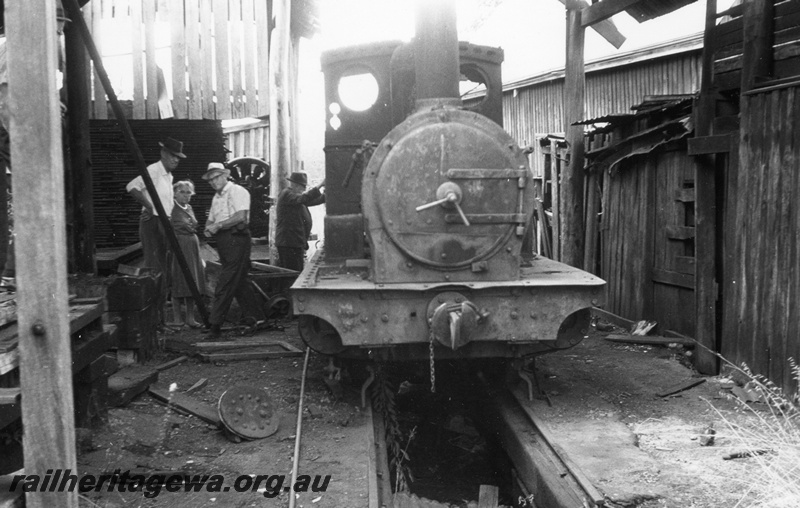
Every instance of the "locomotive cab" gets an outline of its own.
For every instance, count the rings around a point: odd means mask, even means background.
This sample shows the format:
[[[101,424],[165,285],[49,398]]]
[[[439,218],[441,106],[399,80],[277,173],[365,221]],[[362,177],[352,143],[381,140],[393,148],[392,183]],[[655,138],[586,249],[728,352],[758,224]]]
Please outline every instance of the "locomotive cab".
[[[530,223],[535,197],[527,157],[502,127],[502,93],[500,69],[502,49],[457,42],[454,23],[435,14],[418,21],[417,36],[411,43],[388,42],[331,51],[322,56],[327,105],[325,246],[314,255],[292,288],[293,306],[304,342],[320,353],[352,357],[368,357],[392,360],[440,358],[521,357],[576,345],[588,331],[591,306],[600,303],[604,281],[588,273],[524,251],[524,236]],[[486,88],[484,99],[468,109],[460,100],[458,83],[461,78],[478,79]],[[368,107],[350,105],[344,84],[354,81],[371,84]]]

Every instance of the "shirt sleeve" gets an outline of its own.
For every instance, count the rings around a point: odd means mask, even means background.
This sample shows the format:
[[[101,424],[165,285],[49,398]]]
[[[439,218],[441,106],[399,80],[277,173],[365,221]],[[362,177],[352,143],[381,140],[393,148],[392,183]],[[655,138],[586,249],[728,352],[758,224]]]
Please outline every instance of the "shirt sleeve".
[[[143,179],[141,176],[137,176],[137,177],[130,181],[126,186],[126,192],[130,192],[135,189],[135,190],[144,191],[146,187]]]
[[[291,205],[302,204],[308,206],[314,206],[325,202],[325,200],[319,188],[314,187],[303,193],[293,192],[287,192],[282,198],[286,203]]]

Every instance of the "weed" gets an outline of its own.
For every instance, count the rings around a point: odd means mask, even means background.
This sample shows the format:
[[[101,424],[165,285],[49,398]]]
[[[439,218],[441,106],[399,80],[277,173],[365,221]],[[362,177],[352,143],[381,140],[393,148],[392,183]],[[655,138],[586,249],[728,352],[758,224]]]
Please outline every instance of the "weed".
[[[763,376],[754,373],[745,365],[734,367],[749,379],[744,389],[748,395],[747,400],[737,397],[738,411],[750,415],[756,424],[740,424],[716,410],[730,432],[730,437],[738,450],[725,458],[746,458],[753,462],[752,475],[738,480],[744,485],[745,493],[736,506],[744,508],[795,508],[800,506],[800,408],[797,404],[797,396],[789,396],[779,387]],[[793,359],[789,359],[793,378],[800,383],[800,368]]]

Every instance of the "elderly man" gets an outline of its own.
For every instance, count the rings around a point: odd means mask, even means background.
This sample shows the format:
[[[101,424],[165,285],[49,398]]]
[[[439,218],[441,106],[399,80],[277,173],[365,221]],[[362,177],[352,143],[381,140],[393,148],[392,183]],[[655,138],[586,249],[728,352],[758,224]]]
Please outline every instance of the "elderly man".
[[[209,320],[211,327],[206,340],[215,340],[221,336],[221,327],[235,296],[244,316],[254,319],[256,322],[264,319],[263,313],[257,302],[255,294],[247,279],[250,266],[251,237],[248,225],[250,205],[250,196],[247,190],[227,179],[231,172],[220,163],[210,163],[202,178],[207,181],[215,191],[204,234],[216,238],[221,267],[215,291],[214,300]]]
[[[280,192],[276,204],[277,214],[275,242],[279,257],[278,266],[292,270],[303,271],[305,251],[308,247],[308,240],[311,230],[311,216],[307,207],[325,203],[325,196],[319,190],[326,185],[324,180],[318,185],[307,190],[307,174],[300,172],[294,172],[288,178],[291,185]]]
[[[146,187],[141,174],[127,184],[126,189],[135,200],[142,205],[139,226],[139,232],[144,258],[144,266],[152,269],[162,275],[162,281],[159,303],[160,321],[164,323],[164,308],[168,287],[168,242],[165,231],[158,216],[158,212]],[[159,143],[161,147],[160,160],[148,166],[147,171],[152,181],[166,216],[170,217],[174,205],[173,182],[173,177],[172,173],[177,167],[181,159],[187,156],[182,153],[183,143],[168,136],[164,141]]]

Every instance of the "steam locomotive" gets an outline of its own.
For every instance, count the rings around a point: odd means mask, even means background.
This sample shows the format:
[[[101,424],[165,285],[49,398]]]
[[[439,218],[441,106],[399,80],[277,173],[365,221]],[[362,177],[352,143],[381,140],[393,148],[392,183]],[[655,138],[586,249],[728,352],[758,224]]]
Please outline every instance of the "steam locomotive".
[[[433,8],[417,18],[416,36],[410,43],[384,42],[328,51],[322,56],[327,114],[325,138],[326,215],[324,223],[325,246],[317,251],[290,290],[302,340],[317,352],[347,358],[367,358],[392,361],[432,359],[519,358],[575,346],[585,335],[590,325],[590,308],[602,299],[604,281],[584,271],[532,254],[530,233],[535,190],[526,154],[502,128],[502,49],[457,41],[454,7],[448,2],[419,2]],[[484,85],[483,98],[467,107],[461,102],[461,82]]]

